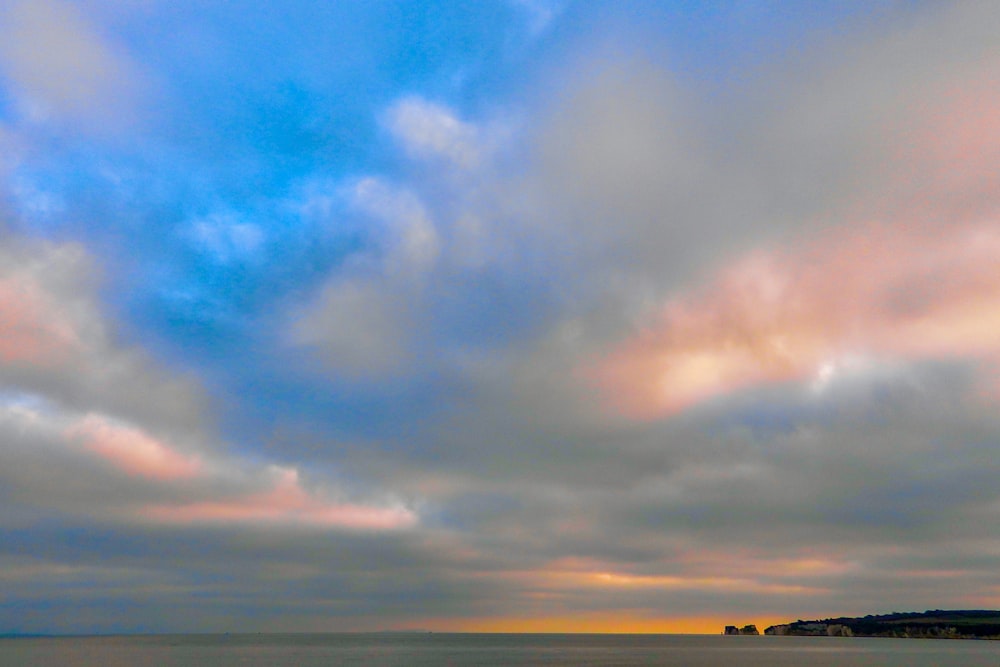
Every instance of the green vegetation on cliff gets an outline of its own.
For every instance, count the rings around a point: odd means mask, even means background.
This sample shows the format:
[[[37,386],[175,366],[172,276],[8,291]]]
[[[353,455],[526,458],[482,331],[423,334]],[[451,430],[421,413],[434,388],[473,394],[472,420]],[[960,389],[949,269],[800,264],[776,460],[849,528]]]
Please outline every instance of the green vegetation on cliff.
[[[908,637],[921,638],[961,638],[1000,639],[1000,610],[928,610],[923,612],[894,612],[890,614],[832,618],[808,621],[799,620],[791,623],[765,628],[764,634],[775,635],[818,636]]]

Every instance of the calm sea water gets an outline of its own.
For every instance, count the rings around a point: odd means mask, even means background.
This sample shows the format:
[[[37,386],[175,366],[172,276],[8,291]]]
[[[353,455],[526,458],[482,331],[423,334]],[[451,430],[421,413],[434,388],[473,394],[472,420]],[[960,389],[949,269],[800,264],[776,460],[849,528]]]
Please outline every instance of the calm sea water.
[[[998,667],[1000,663],[1000,642],[941,640],[807,637],[737,637],[681,635],[517,635],[436,633],[432,634],[276,634],[254,635],[179,635],[0,639],[0,667],[132,667],[136,666],[297,667],[366,665],[400,667],[488,667],[497,665],[630,667],[651,665],[697,667],[830,667],[843,665],[881,667]]]

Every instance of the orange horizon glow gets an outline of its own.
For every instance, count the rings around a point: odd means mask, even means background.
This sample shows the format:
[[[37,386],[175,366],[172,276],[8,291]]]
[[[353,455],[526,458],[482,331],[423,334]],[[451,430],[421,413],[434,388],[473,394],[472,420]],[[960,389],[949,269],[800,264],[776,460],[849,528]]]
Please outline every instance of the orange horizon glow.
[[[762,634],[766,627],[789,622],[790,618],[771,615],[751,615],[668,617],[650,617],[629,611],[620,613],[606,612],[558,616],[481,618],[477,619],[436,619],[426,622],[423,627],[431,627],[434,631],[451,632],[502,633],[615,634],[721,634],[727,625],[742,626],[753,623]]]

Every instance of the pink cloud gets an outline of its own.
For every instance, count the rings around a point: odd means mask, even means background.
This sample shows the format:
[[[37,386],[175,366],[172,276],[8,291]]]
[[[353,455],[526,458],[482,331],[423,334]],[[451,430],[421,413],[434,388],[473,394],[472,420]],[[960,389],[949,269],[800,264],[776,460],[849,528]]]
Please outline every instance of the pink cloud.
[[[997,85],[997,74],[1000,70],[1000,59],[994,58],[929,90],[918,100],[919,110],[906,119],[895,119],[884,128],[885,133],[896,138],[890,168],[895,177],[889,192],[898,200],[890,210],[897,211],[902,208],[905,215],[925,220],[942,219],[970,219],[995,216],[1000,202],[1000,113],[1000,89]]]
[[[217,501],[208,501],[177,505],[146,506],[141,513],[144,518],[171,523],[257,523],[345,528],[363,530],[385,530],[405,528],[416,523],[416,515],[410,510],[400,507],[379,507],[345,503],[330,503],[312,495],[301,486],[297,470],[281,468],[277,470],[276,480],[268,491]]]
[[[664,306],[654,324],[620,346],[598,365],[593,375],[624,413],[640,418],[672,414],[710,398],[760,384],[802,380],[815,376],[823,365],[852,354],[907,359],[1000,358],[1000,224],[984,223],[960,226],[868,225],[832,233],[825,238],[777,250],[752,253],[722,271],[706,288],[674,298]]]
[[[202,464],[197,458],[180,453],[165,443],[138,429],[120,425],[97,415],[88,415],[68,430],[68,436],[81,442],[86,449],[98,455],[126,474],[160,480],[174,480],[194,477],[202,473]]]
[[[1000,95],[994,81],[1000,62],[994,61],[923,91],[919,106],[905,118],[892,118],[884,129],[893,138],[883,177],[872,191],[843,207],[842,217],[853,222],[832,227],[824,234],[774,248],[760,248],[723,267],[702,287],[674,295],[660,308],[652,323],[587,370],[618,410],[635,418],[650,418],[673,414],[706,400],[757,385],[809,379],[844,356],[858,355],[897,359],[977,359],[1000,363],[1000,138]]]
[[[62,361],[79,342],[71,323],[54,311],[44,294],[29,276],[17,275],[12,278],[0,279],[0,363],[19,364],[48,367]]]

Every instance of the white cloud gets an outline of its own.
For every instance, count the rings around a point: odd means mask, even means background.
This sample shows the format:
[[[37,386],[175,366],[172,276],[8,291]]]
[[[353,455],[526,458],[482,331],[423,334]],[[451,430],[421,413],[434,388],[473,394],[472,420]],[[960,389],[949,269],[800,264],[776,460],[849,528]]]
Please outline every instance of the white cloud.
[[[235,215],[225,213],[212,215],[192,221],[186,231],[186,236],[205,252],[212,256],[218,262],[224,264],[253,259],[261,249],[266,240],[263,230],[257,225],[243,221]]]
[[[492,149],[486,134],[476,126],[458,119],[451,110],[418,97],[407,97],[396,102],[386,113],[387,126],[411,156],[424,159],[442,159],[461,169],[473,169],[481,165]]]
[[[546,30],[551,23],[564,9],[569,0],[510,0],[512,5],[525,12],[528,19],[529,31],[536,35]]]
[[[432,268],[441,253],[441,242],[436,228],[422,202],[411,192],[395,188],[376,178],[365,178],[356,183],[351,193],[354,205],[380,221],[383,227],[375,233],[379,247],[379,258],[386,273],[418,274]]]

